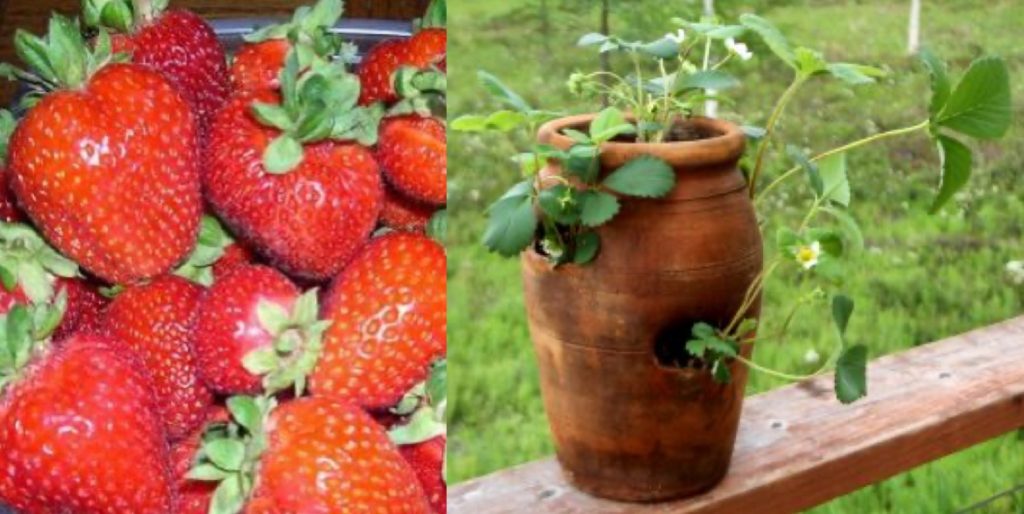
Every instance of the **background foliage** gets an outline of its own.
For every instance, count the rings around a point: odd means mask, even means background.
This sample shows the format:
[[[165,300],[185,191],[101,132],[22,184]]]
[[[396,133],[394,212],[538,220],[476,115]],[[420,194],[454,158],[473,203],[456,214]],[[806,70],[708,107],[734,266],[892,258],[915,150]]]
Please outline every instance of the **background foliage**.
[[[850,340],[868,345],[873,358],[1024,313],[1024,288],[1006,268],[1008,261],[1024,259],[1024,51],[1020,48],[1019,20],[1024,19],[1024,4],[1016,0],[924,0],[922,27],[924,44],[946,59],[957,73],[982,52],[1006,57],[1012,73],[1016,123],[1004,141],[977,146],[975,173],[970,186],[936,216],[926,214],[939,173],[933,150],[924,134],[894,140],[849,154],[849,171],[854,187],[852,209],[865,230],[867,248],[844,288],[858,303],[849,331]],[[552,453],[540,396],[537,373],[524,317],[518,262],[486,253],[480,244],[485,206],[518,177],[507,156],[514,152],[512,144],[455,133],[450,147],[449,314],[450,359],[452,363],[449,474],[453,483]],[[730,17],[753,10],[778,24],[794,43],[822,49],[828,58],[890,67],[894,73],[879,84],[850,90],[831,80],[805,89],[780,123],[781,140],[819,150],[875,132],[917,122],[926,117],[927,78],[914,58],[906,56],[907,2],[874,1],[716,1],[719,11]],[[494,109],[475,80],[476,69],[493,71],[537,107],[580,111],[596,108],[575,104],[563,85],[569,72],[599,67],[592,50],[575,48],[576,38],[599,27],[599,2],[587,0],[450,0],[451,109],[455,115]],[[1024,434],[1009,434],[823,505],[814,512],[857,513],[949,513],[1024,481]],[[737,70],[745,85],[732,93],[737,104],[721,108],[722,117],[761,125],[789,76],[755,40],[747,38],[757,57]],[[668,17],[698,15],[699,1],[612,0],[611,27],[619,35],[651,38],[669,30]],[[811,349],[825,355],[831,332],[828,317],[805,316],[786,342],[760,345],[755,360],[782,369],[806,373],[817,366],[804,360]],[[764,205],[763,215],[793,221],[807,206],[806,184],[793,180]],[[770,283],[765,294],[767,318],[781,315],[771,308],[796,293],[795,277],[782,275]],[[1024,509],[1024,493],[990,504],[983,512],[1018,512]],[[782,385],[780,381],[754,373],[748,391],[752,394]],[[766,170],[769,179],[789,164],[780,159]]]

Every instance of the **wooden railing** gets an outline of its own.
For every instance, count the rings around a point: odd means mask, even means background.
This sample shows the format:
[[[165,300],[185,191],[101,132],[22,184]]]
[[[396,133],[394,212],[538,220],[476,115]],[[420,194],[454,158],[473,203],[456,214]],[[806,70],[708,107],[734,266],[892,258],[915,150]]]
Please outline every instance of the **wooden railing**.
[[[788,513],[806,509],[943,456],[1024,426],[1024,316],[875,360],[869,364],[869,395],[851,406],[840,405],[832,395],[831,375],[750,397],[745,405],[731,471],[720,485],[704,495],[676,502],[642,505],[609,502],[580,493],[566,483],[553,457],[502,471],[451,487],[449,494],[449,512],[471,514],[502,513],[731,513]]]

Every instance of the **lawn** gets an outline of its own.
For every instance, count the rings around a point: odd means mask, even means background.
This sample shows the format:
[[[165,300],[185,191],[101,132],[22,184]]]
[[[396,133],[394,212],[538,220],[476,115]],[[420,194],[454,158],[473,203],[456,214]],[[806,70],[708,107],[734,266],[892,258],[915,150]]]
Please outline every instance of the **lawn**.
[[[925,0],[923,41],[960,71],[980,53],[1000,54],[1011,66],[1017,122],[1006,140],[979,146],[971,185],[937,215],[926,214],[937,176],[938,160],[926,137],[919,134],[859,150],[847,156],[854,192],[851,210],[865,230],[866,246],[843,287],[858,303],[848,332],[854,341],[867,344],[874,358],[1024,313],[1024,286],[1014,284],[1006,269],[1007,262],[1024,258],[1024,93],[1024,50],[1020,49],[1019,21],[1024,19],[1024,3],[1017,0]],[[518,263],[487,253],[479,244],[486,206],[518,176],[507,156],[514,152],[511,142],[453,133],[450,153],[449,322],[451,381],[449,478],[453,483],[552,453],[523,306]],[[821,78],[802,92],[781,123],[781,139],[819,151],[879,131],[915,123],[926,117],[927,79],[916,60],[905,54],[907,3],[875,0],[837,1],[719,2],[725,14],[734,16],[753,4],[772,5],[758,11],[779,25],[797,43],[823,50],[829,59],[887,66],[893,73],[878,84],[852,90]],[[541,16],[540,0],[450,0],[450,98],[453,116],[495,108],[475,81],[477,68],[496,73],[537,107],[570,111],[582,110],[563,85],[570,71],[597,67],[593,52],[573,46],[579,35],[597,28],[597,3],[583,0],[547,0],[548,16]],[[1024,481],[1024,435],[1008,434],[820,506],[814,513],[951,513]],[[760,126],[787,80],[785,72],[763,47],[751,45],[758,57],[738,69],[744,84],[722,116]],[[825,311],[804,316],[785,342],[759,346],[756,361],[793,372],[811,371],[804,357],[810,349],[825,354],[831,342]],[[691,15],[701,2],[613,1],[612,30],[620,34],[652,37],[671,29],[666,20],[673,15]],[[762,213],[769,223],[795,221],[808,201],[806,184],[794,180],[774,196]],[[778,321],[787,299],[797,293],[793,276],[779,275],[765,289],[765,324]],[[1022,512],[1024,493],[1004,498],[976,512]],[[755,372],[747,391],[751,395],[785,383]],[[787,163],[780,158],[767,174],[777,174]],[[666,3],[682,6],[680,11],[670,11]]]

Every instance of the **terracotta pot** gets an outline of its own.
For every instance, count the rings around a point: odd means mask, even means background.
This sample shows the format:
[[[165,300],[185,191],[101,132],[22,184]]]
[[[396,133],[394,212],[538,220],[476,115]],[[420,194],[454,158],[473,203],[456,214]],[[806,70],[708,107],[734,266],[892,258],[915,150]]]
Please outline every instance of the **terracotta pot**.
[[[701,320],[725,326],[741,304],[745,291],[762,268],[762,243],[756,217],[737,164],[746,143],[740,129],[729,122],[699,118],[688,121],[713,137],[695,141],[657,144],[609,143],[601,148],[602,173],[607,173],[640,154],[656,155],[673,165],[678,176],[675,190],[660,200],[622,198],[622,209],[613,221],[599,229],[603,247],[595,261],[586,266],[566,265],[553,270],[547,260],[531,249],[521,256],[530,329],[540,367],[544,400],[559,459],[568,479],[579,488],[594,495],[628,501],[656,501],[691,495],[710,489],[725,475],[731,458],[747,378],[745,366],[732,363],[733,381],[726,385],[715,383],[707,371],[673,363],[673,356],[682,356],[693,324]],[[593,115],[558,119],[540,128],[539,141],[565,150],[572,142],[559,131],[569,127],[585,130]],[[748,315],[758,315],[759,298]],[[545,173],[556,173],[560,170],[549,166]]]

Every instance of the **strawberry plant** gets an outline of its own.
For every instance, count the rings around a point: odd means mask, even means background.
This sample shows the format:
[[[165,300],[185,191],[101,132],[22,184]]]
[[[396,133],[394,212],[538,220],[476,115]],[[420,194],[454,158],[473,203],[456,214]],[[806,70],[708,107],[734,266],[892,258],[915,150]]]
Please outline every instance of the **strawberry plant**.
[[[760,227],[763,233],[774,232],[777,251],[750,284],[736,313],[725,323],[706,320],[693,324],[690,337],[674,342],[721,383],[732,379],[728,364],[736,359],[753,369],[796,381],[834,369],[836,396],[845,404],[866,395],[867,346],[853,343],[846,330],[855,302],[842,291],[842,280],[851,255],[863,248],[863,234],[848,209],[853,197],[845,156],[858,148],[881,140],[923,132],[931,138],[941,161],[932,213],[944,206],[969,180],[973,154],[963,138],[985,140],[1002,138],[1011,123],[1010,85],[1005,61],[997,57],[978,57],[956,81],[941,60],[927,50],[920,57],[931,80],[927,119],[908,126],[892,129],[815,153],[776,141],[778,123],[799,91],[821,79],[835,79],[851,87],[873,84],[890,72],[867,65],[830,61],[820,51],[792,44],[769,20],[747,13],[730,25],[710,16],[696,22],[673,18],[674,31],[653,40],[630,41],[610,34],[586,34],[578,40],[578,45],[625,56],[630,65],[623,75],[611,70],[572,73],[567,82],[568,89],[585,100],[608,104],[589,125],[562,131],[573,143],[569,150],[538,144],[511,158],[524,177],[490,206],[483,242],[491,251],[510,257],[531,248],[555,266],[585,265],[600,258],[601,242],[594,229],[615,220],[624,197],[660,198],[675,188],[674,169],[654,157],[642,156],[599,175],[601,157],[616,143],[653,144],[706,138],[684,122],[706,110],[709,101],[729,105],[728,93],[743,85],[727,68],[755,57],[741,39],[757,37],[793,77],[761,126],[746,124],[742,128],[753,148],[743,165],[749,196],[756,207],[763,207],[765,196],[794,177],[805,176],[812,199],[801,222],[789,227]],[[745,344],[785,338],[790,323],[802,307],[822,305],[836,327],[835,351],[815,373],[801,377],[762,367],[741,352]],[[490,73],[478,73],[483,86],[503,108],[490,114],[461,116],[451,123],[455,131],[510,134],[524,130],[530,138],[540,124],[561,114],[536,108]],[[794,268],[804,277],[805,293],[796,299],[779,331],[766,334],[748,314],[759,299],[766,279],[785,267]],[[792,165],[768,182],[762,173],[772,156]],[[544,167],[551,162],[560,172]]]

